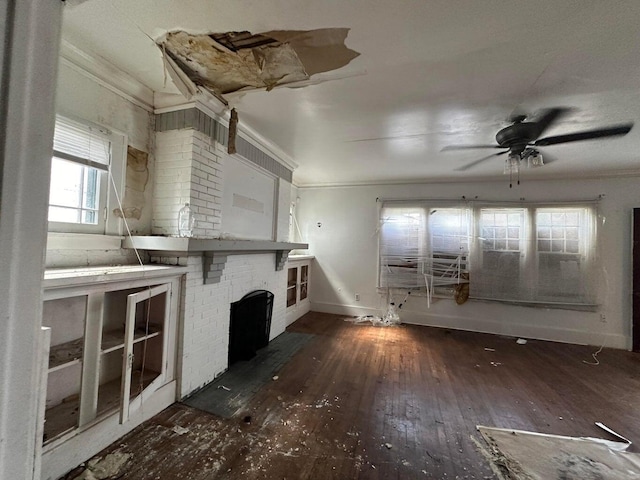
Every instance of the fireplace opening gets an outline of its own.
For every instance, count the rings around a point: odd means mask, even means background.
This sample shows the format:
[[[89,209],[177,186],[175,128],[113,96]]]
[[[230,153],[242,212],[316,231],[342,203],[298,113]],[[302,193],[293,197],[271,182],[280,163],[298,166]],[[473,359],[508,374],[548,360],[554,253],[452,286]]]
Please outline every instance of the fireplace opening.
[[[258,349],[266,347],[269,341],[274,294],[265,290],[257,290],[247,294],[240,300],[231,304],[230,334],[229,341],[229,365],[241,360],[248,360],[254,357]]]

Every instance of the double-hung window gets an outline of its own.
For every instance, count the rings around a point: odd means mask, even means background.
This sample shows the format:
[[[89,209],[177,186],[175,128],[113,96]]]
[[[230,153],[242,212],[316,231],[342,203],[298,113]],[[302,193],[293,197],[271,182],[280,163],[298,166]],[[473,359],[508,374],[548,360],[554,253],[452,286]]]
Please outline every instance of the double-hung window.
[[[594,269],[595,258],[594,251],[594,221],[591,208],[540,208],[535,211],[537,267],[537,288],[540,299],[552,302],[578,300],[590,297],[594,289],[592,284],[595,280]]]
[[[429,282],[430,287],[456,284],[461,273],[467,266],[469,247],[469,209],[449,206],[421,205],[393,205],[383,205],[381,212],[379,275],[379,283],[380,287],[399,288],[422,288]]]
[[[96,233],[106,233],[109,203],[109,175],[113,167],[112,158],[122,156],[123,139],[104,129],[58,117],[56,120],[52,160],[48,218],[50,231]]]
[[[469,281],[471,298],[519,303],[585,307],[597,305],[596,204],[587,202],[576,204],[569,203],[550,206],[523,202],[517,205],[495,203],[483,204],[470,202],[464,205],[445,204],[442,200],[426,201],[383,202],[381,210],[379,261],[379,286],[394,288],[426,288],[437,295],[451,292],[450,286],[462,281]]]
[[[396,207],[383,207],[381,213],[380,240],[380,285],[386,287],[409,288],[418,288],[424,284],[421,274],[423,265],[427,259],[426,230],[427,220],[427,213],[423,207],[400,206]]]
[[[476,262],[473,276],[475,281],[471,283],[470,287],[476,296],[502,300],[516,300],[521,298],[526,289],[526,281],[521,281],[526,270],[526,239],[527,210],[522,208],[479,208],[478,213],[478,229]]]

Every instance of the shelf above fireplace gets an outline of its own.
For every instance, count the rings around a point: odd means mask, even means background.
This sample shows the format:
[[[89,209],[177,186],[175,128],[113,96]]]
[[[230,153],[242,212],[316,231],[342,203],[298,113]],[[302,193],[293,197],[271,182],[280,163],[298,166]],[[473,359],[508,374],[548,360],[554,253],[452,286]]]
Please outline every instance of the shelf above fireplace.
[[[222,275],[226,261],[228,255],[251,254],[257,254],[275,252],[275,270],[282,270],[291,250],[304,250],[308,248],[308,244],[302,243],[280,242],[261,240],[227,240],[153,236],[134,236],[123,239],[121,248],[134,248],[150,252],[154,256],[166,257],[203,256],[204,284],[218,283]]]

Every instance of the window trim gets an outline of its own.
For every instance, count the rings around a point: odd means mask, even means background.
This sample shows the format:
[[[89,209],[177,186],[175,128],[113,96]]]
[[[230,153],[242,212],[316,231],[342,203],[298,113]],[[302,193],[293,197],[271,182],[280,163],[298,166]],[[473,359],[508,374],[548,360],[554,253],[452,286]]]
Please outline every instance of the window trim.
[[[48,231],[58,233],[76,233],[110,235],[122,235],[123,229],[122,219],[114,213],[120,208],[117,198],[123,199],[126,180],[126,170],[128,138],[126,134],[110,128],[64,113],[56,115],[56,122],[60,119],[61,121],[79,125],[81,127],[99,130],[101,134],[110,141],[110,154],[109,165],[74,156],[70,154],[53,150],[51,156],[52,162],[54,157],[70,161],[97,169],[100,177],[100,206],[98,214],[100,219],[97,225],[91,224],[60,222],[48,221]],[[114,191],[114,185],[117,190],[117,195]]]

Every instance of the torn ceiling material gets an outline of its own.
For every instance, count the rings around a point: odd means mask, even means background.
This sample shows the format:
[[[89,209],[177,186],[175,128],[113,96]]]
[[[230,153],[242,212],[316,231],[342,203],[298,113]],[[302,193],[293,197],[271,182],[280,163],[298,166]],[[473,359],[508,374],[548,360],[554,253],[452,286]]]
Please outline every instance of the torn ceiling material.
[[[175,31],[167,34],[157,43],[163,51],[196,85],[206,88],[216,95],[226,94],[242,90],[266,88],[270,90],[279,85],[284,85],[307,80],[314,74],[338,69],[346,65],[360,54],[348,48],[344,43],[349,32],[349,28],[327,28],[307,31],[276,31],[254,34],[247,32],[233,32],[193,35],[183,31]]]

